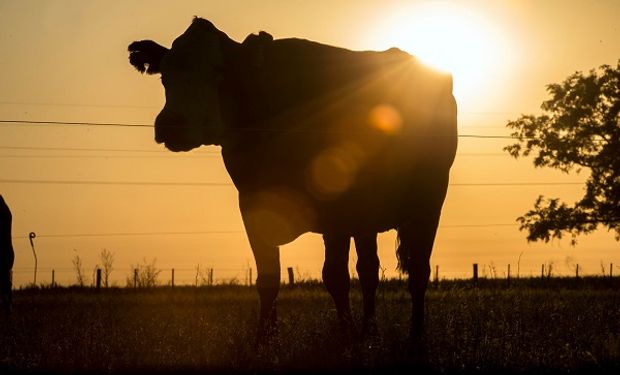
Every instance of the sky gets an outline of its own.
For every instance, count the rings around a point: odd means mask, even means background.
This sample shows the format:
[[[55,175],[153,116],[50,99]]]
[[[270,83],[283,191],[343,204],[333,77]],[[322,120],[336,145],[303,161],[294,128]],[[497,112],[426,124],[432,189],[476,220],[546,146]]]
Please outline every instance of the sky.
[[[208,19],[235,40],[241,41],[249,34],[264,30],[276,38],[298,37],[355,50],[384,50],[396,45],[438,69],[452,71],[459,112],[459,134],[508,135],[505,124],[523,114],[540,114],[540,104],[547,99],[546,84],[560,82],[575,71],[586,71],[604,64],[615,65],[620,55],[620,2],[614,0],[584,1],[386,1],[344,0],[194,1],[0,0],[0,120],[151,124],[164,103],[164,91],[157,76],[142,76],[128,64],[126,46],[134,40],[151,39],[167,46],[186,29],[195,15]],[[123,286],[134,265],[155,259],[162,283],[169,282],[171,268],[175,268],[175,283],[194,283],[197,274],[213,267],[216,282],[247,281],[247,268],[256,268],[238,211],[237,194],[224,168],[217,146],[204,147],[185,154],[173,154],[154,142],[151,128],[44,124],[0,123],[0,192],[13,210],[14,282],[19,286],[33,282],[35,261],[27,234],[35,231],[34,245],[37,257],[37,283],[50,283],[53,268],[57,282],[66,285],[76,282],[71,260],[80,256],[89,282],[103,248],[115,253],[112,282]],[[528,243],[514,220],[532,207],[537,195],[562,198],[570,204],[581,197],[587,170],[578,174],[533,168],[531,159],[514,160],[501,150],[511,140],[501,139],[460,138],[457,157],[451,172],[451,181],[430,263],[439,266],[439,278],[469,277],[473,263],[478,263],[482,275],[504,277],[510,263],[512,275],[538,275],[542,264],[553,264],[554,274],[572,274],[577,263],[581,273],[599,274],[614,262],[614,273],[620,274],[620,246],[606,229],[579,238],[576,247],[567,238],[549,243]],[[281,248],[282,268],[293,267],[298,278],[319,278],[324,256],[321,236],[308,233]],[[397,277],[394,230],[378,236],[381,274],[386,277]],[[541,182],[568,183],[564,185],[514,185]],[[355,254],[352,250],[350,269],[354,275]]]

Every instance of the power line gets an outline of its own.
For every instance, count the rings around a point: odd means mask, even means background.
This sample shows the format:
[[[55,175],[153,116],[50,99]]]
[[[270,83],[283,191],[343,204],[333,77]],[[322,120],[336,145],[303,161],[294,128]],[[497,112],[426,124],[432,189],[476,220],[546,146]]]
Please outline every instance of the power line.
[[[168,152],[157,155],[120,155],[116,154],[92,155],[66,154],[68,155],[50,154],[0,154],[0,158],[29,159],[42,159],[55,158],[82,159],[97,158],[101,159],[116,158],[138,159],[145,158],[163,158],[184,160],[190,158],[199,158],[220,157],[222,153],[216,152],[207,152],[196,154],[184,155]],[[492,157],[496,156],[507,157],[511,156],[506,153],[457,153],[457,157]]]
[[[548,186],[563,185],[583,185],[585,182],[507,182],[503,183],[453,183],[448,186],[545,186],[550,185]]]
[[[70,147],[44,147],[22,146],[12,146],[0,145],[0,149],[20,151],[65,151],[104,152],[120,152],[143,153],[157,153],[170,155],[174,155],[174,153],[164,149],[157,150],[133,149],[98,148]],[[203,150],[199,151],[195,150],[190,155],[200,154],[219,155],[222,153],[218,151],[209,151]]]
[[[147,232],[105,233],[91,233],[69,234],[37,234],[37,238],[68,238],[66,237],[75,238],[82,237],[86,238],[91,237],[121,237],[142,236],[179,235],[183,236],[188,235],[202,235],[225,234],[243,234],[246,232],[242,230],[208,230],[206,231],[195,231],[173,232]],[[29,236],[14,236],[13,239],[27,239]]]
[[[193,158],[194,159],[200,158],[219,157],[219,153],[196,155],[180,155],[171,153],[167,155],[0,155],[0,158],[33,159],[52,159],[50,158],[59,159],[105,159],[114,158],[133,159],[156,158],[161,159],[165,158],[170,159],[174,158],[181,159]]]
[[[0,123],[8,124],[15,123],[31,125],[65,125],[88,126],[98,126],[121,127],[144,127],[153,128],[154,126],[150,124],[139,124],[117,123],[105,123],[85,122],[75,121],[77,122],[59,121],[45,121],[23,120],[0,120]]]
[[[37,238],[78,238],[101,237],[120,237],[143,236],[174,236],[178,235],[182,236],[191,235],[199,235],[236,234],[245,234],[246,230],[207,230],[203,231],[164,232],[126,232],[122,233],[118,232],[106,233],[91,233],[57,234],[37,234]],[[474,228],[497,227],[514,227],[518,225],[517,223],[482,223],[480,224],[452,224],[440,225],[439,228],[451,229],[454,228]],[[29,236],[13,236],[12,239],[27,239]]]
[[[40,102],[30,102],[8,101],[0,101],[0,105],[10,105],[33,106],[49,106],[68,107],[103,108],[125,108],[148,109],[157,109],[162,107],[160,106],[138,105],[116,104],[97,104],[75,103],[62,103]]]
[[[0,120],[0,123],[5,124],[47,125],[63,125],[80,126],[123,127],[153,128],[155,126],[150,124],[110,123],[83,122],[47,121],[23,120]],[[511,136],[497,135],[462,134],[458,134],[458,137],[463,138],[499,139],[514,139],[516,138]],[[306,129],[286,129],[286,132],[293,133],[349,133],[349,131],[338,131]],[[235,128],[230,131],[251,132],[281,132],[285,129],[267,128]]]
[[[170,151],[162,150],[149,150],[127,149],[122,149],[100,148],[74,148],[52,147],[41,147],[19,146],[9,146],[1,145],[0,149],[15,150],[20,150],[55,151],[82,151],[105,152],[134,152],[157,153],[164,153]]]
[[[94,148],[76,148],[54,147],[15,146],[8,146],[0,145],[0,149],[22,151],[74,151],[97,152],[125,152],[148,153],[158,153],[170,155],[182,155],[173,153],[168,150],[151,150],[129,149]],[[465,152],[457,152],[456,156],[510,156],[506,153],[493,153],[475,152],[471,153]],[[187,154],[182,156],[209,155],[221,155],[221,151],[211,151],[203,150],[199,151],[195,150],[191,154]],[[15,156],[23,156],[21,155],[12,155]]]
[[[222,182],[156,182],[134,181],[98,181],[76,180],[31,180],[9,179],[0,179],[0,183],[25,184],[45,184],[68,185],[116,185],[129,186],[133,185],[142,186],[232,186],[232,183]]]
[[[78,103],[68,103],[46,102],[35,102],[13,101],[0,101],[0,105],[10,105],[33,106],[50,106],[73,107],[81,108],[82,107],[105,108],[128,108],[151,109],[159,109],[163,106],[147,105],[123,104],[108,103],[102,104]],[[487,116],[521,115],[521,112],[512,112],[490,111],[463,111],[459,110],[457,115]]]
[[[33,180],[11,179],[4,179],[0,178],[0,183],[23,184],[51,184],[74,185],[127,185],[150,186],[234,186],[229,182],[163,182],[151,181],[111,181],[89,180]],[[574,185],[583,185],[585,182],[483,182],[481,183],[450,183],[449,186],[467,187],[488,186],[551,186]]]

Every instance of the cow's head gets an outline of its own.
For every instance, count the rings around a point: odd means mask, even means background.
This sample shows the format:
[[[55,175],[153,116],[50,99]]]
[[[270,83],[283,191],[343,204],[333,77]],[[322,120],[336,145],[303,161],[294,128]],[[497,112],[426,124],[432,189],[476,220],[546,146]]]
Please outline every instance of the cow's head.
[[[196,17],[189,28],[173,42],[170,50],[150,40],[135,41],[128,46],[130,63],[140,72],[150,74],[161,73],[161,79],[165,89],[166,104],[155,120],[155,141],[163,144],[172,151],[188,151],[202,145],[219,144],[224,127],[220,110],[220,99],[218,95],[218,87],[221,77],[224,62],[222,48],[222,38],[227,38],[225,34],[218,30],[208,21]]]

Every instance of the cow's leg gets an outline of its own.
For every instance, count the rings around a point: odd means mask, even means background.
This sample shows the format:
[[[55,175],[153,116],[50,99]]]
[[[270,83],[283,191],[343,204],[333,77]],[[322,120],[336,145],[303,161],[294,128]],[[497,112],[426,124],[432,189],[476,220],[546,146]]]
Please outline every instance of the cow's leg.
[[[8,206],[0,194],[0,296],[3,307],[8,315],[11,311],[12,295],[12,276],[11,272],[14,262],[14,254],[11,237],[12,227],[12,215]]]
[[[399,246],[398,250],[399,260],[409,276],[408,285],[412,300],[411,337],[415,339],[424,336],[424,300],[430,276],[430,258],[443,204],[448,186],[448,176],[434,176],[429,173],[427,183],[419,189],[416,195],[416,203],[413,208],[414,212],[408,221],[399,226],[398,230]]]
[[[350,279],[348,268],[350,237],[346,235],[332,234],[324,234],[323,238],[325,246],[325,260],[322,272],[323,280],[327,290],[332,297],[336,307],[338,318],[342,328],[347,329],[352,325],[352,318],[349,299]]]
[[[411,337],[421,337],[424,332],[424,300],[430,274],[430,264],[429,262],[436,230],[426,222],[416,221],[411,221],[402,225],[398,228],[399,244],[399,252],[409,253],[409,257],[407,267],[407,272],[409,275],[408,286],[412,301],[411,322]]]
[[[251,240],[252,248],[256,262],[257,274],[256,285],[260,300],[260,307],[258,331],[258,339],[263,340],[275,332],[277,322],[276,301],[280,285],[280,272],[279,249],[277,246],[270,246],[262,244],[257,244]]]
[[[250,245],[255,259],[257,271],[256,286],[259,295],[260,303],[259,321],[257,333],[258,343],[266,342],[270,335],[275,333],[277,320],[276,305],[276,300],[280,286],[280,263],[279,248],[265,229],[270,227],[263,222],[252,215],[253,200],[254,196],[240,193],[239,196],[239,206]]]
[[[0,273],[0,291],[2,303],[4,309],[6,314],[8,315],[11,313],[12,297],[12,291],[11,272],[9,268],[9,270],[3,269]]]
[[[354,239],[358,256],[356,267],[360,280],[363,297],[363,326],[364,332],[369,332],[375,329],[375,296],[379,281],[379,260],[377,252],[377,244],[376,233],[366,233],[368,234],[355,235]]]

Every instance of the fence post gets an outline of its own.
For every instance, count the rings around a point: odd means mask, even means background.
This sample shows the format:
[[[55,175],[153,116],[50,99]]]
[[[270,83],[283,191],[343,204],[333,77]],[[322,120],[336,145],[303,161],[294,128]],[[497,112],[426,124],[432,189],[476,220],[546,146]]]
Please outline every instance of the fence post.
[[[29,235],[29,239],[33,254],[34,258],[34,277],[33,286],[36,286],[37,273],[38,265],[38,261],[35,249],[34,242],[34,238],[36,238],[36,236],[35,232],[30,232]]]
[[[610,279],[614,278],[613,277],[613,263],[610,263],[610,273],[609,271]]]
[[[474,286],[477,286],[478,282],[478,265],[479,264],[475,263],[473,265],[473,282]]]
[[[287,270],[288,271],[289,285],[294,285],[294,276],[293,269],[292,267],[288,267]]]
[[[510,280],[511,276],[510,273],[511,269],[511,265],[509,263],[507,266],[507,284],[510,284]]]
[[[545,267],[544,263],[543,265],[542,263],[541,270],[541,279],[544,279]]]
[[[55,271],[56,270],[52,269],[52,273],[51,277],[52,275],[51,287],[54,288],[55,286]]]
[[[134,269],[134,288],[137,288],[138,284],[138,269]]]
[[[99,268],[97,268],[96,273],[96,287],[98,291],[101,287],[101,269]]]
[[[208,272],[208,282],[209,286],[212,286],[213,284],[213,268],[210,268]]]
[[[175,285],[175,270],[176,269],[172,268],[171,275],[171,286],[174,287]]]
[[[435,274],[434,283],[436,288],[438,288],[439,284],[439,265],[436,265],[435,270]]]
[[[249,286],[252,286],[252,269],[250,266],[249,271]]]
[[[578,279],[579,277],[579,264],[576,264],[575,273],[575,278]]]

